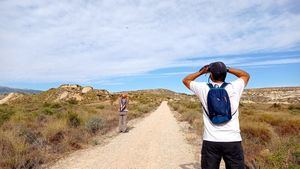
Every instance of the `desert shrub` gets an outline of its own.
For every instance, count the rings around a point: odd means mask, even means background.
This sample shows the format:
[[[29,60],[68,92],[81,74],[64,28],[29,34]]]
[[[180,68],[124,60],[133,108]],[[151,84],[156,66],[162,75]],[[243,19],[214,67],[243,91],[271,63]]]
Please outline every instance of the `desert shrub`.
[[[77,127],[81,124],[81,120],[78,115],[77,113],[72,112],[68,112],[67,117],[67,121],[69,126],[73,127]]]
[[[25,128],[21,128],[18,135],[24,139],[26,143],[31,144],[35,144],[33,143],[37,144],[38,142],[38,137],[37,133],[36,133],[31,129]]]
[[[78,101],[75,99],[73,98],[67,101],[67,102],[72,105],[74,105],[78,104]]]
[[[284,136],[294,134],[296,134],[300,132],[300,119],[287,117],[286,114],[284,119],[282,116],[276,115],[267,114],[263,114],[259,116],[259,119],[260,121],[268,123],[273,126],[276,130],[275,130],[279,135]]]
[[[45,126],[42,131],[43,135],[48,142],[52,144],[52,143],[57,144],[61,142],[62,142],[65,137],[65,133],[69,127],[68,127],[66,122],[65,119],[56,119],[54,120],[49,122],[48,125]]]
[[[0,168],[2,168],[7,169],[12,168],[16,166],[16,162],[15,161],[12,157],[14,157],[15,153],[15,150],[12,142],[6,137],[2,135],[1,134],[0,141],[0,151],[1,149],[0,158]]]
[[[62,107],[63,106],[59,103],[53,103],[53,105],[52,103],[50,107],[53,108],[57,109]]]
[[[254,110],[250,109],[244,109],[240,111],[241,113],[241,115],[251,115],[255,114]]]
[[[98,117],[94,117],[90,118],[86,123],[85,126],[87,130],[91,133],[95,134],[96,132],[104,127],[105,123],[106,122],[102,119]]]
[[[202,114],[200,110],[200,106],[199,102],[183,101],[177,102],[179,101],[170,101],[169,104],[173,110],[177,111],[180,115],[179,120],[184,121],[186,121],[193,126],[194,130],[195,128],[197,132],[201,132],[202,130],[203,125]]]
[[[48,102],[44,102],[43,105],[43,107],[50,107],[51,103]]]
[[[137,111],[142,113],[146,113],[150,111],[151,111],[151,107],[147,105],[143,104],[139,105],[138,104]]]
[[[15,113],[12,109],[5,107],[1,108],[0,109],[0,126],[6,121],[10,119],[11,116]]]
[[[187,102],[189,103],[185,103],[185,107],[189,109],[196,109],[201,105],[197,102]]]
[[[79,129],[72,129],[68,131],[66,138],[66,142],[69,147],[73,150],[76,150],[81,148],[82,147],[81,144],[83,143],[87,143],[88,139],[87,141],[88,136],[86,130],[78,128]]]
[[[34,147],[30,146],[17,138],[15,138],[11,135],[9,136],[6,134],[1,133],[3,134],[0,134],[0,151],[1,149],[0,158],[0,168],[7,169],[30,169],[39,168],[40,164],[45,160],[45,158],[39,149],[37,149]]]
[[[0,141],[0,151],[1,149],[0,158],[0,166],[4,167],[8,165],[9,161],[8,157],[9,157],[13,156],[15,152],[14,151],[13,143],[8,139],[5,135],[1,134]]]
[[[300,132],[300,119],[289,119],[291,120],[287,120],[280,122],[282,123],[277,124],[276,131],[280,134],[278,135],[284,136],[296,134],[299,134]]]
[[[199,119],[200,117],[200,112],[191,111],[187,111],[187,112],[182,113],[182,117],[184,121],[188,121],[190,124],[194,124],[193,123],[195,119]]]
[[[174,104],[172,101],[171,106],[173,109],[173,110],[178,111],[179,107],[180,107],[179,104]]]
[[[60,131],[58,131],[58,132],[51,136],[50,136],[48,141],[53,144],[58,144],[62,142],[65,136],[64,137],[64,132]]]
[[[43,105],[43,107],[56,108],[54,109],[60,108],[63,106],[59,103],[54,103],[44,102]]]
[[[92,140],[92,144],[94,145],[98,145],[100,143],[96,140]]]
[[[271,124],[269,125],[275,126],[283,122],[284,120],[282,117],[282,116],[271,114],[261,114],[259,117],[259,121],[265,122]]]
[[[92,107],[88,107],[90,108],[85,108],[85,111],[91,114],[97,114],[98,113],[97,109],[96,109]]]
[[[244,122],[242,123],[241,124],[241,132],[244,138],[251,140],[253,143],[262,144],[266,144],[269,142],[270,142],[272,135],[271,131],[268,125],[264,123],[260,122]]]
[[[291,158],[293,165],[292,163],[289,167],[293,169],[296,169],[298,167],[299,169],[300,161],[300,151],[295,151],[297,152],[292,153],[292,160]]]
[[[51,108],[47,107],[43,109],[42,112],[46,115],[53,115],[54,113],[54,112]]]
[[[95,108],[100,109],[104,109],[106,107],[103,105],[99,105]]]
[[[136,110],[131,110],[133,111],[129,111],[129,118],[135,118],[140,117],[142,113],[140,113],[140,112]]]
[[[288,110],[292,112],[294,114],[300,114],[300,105],[299,104],[297,105],[290,105],[288,106]]]
[[[282,108],[281,104],[277,103],[273,103],[270,107],[270,108],[277,109],[281,109]]]
[[[298,143],[299,140],[296,138],[292,137],[288,137],[280,141],[280,143],[275,147],[274,148],[274,152],[267,157],[264,162],[266,164],[263,164],[269,167],[267,168],[299,168],[299,160],[297,165],[297,162],[294,155],[298,153],[299,154],[300,147]]]

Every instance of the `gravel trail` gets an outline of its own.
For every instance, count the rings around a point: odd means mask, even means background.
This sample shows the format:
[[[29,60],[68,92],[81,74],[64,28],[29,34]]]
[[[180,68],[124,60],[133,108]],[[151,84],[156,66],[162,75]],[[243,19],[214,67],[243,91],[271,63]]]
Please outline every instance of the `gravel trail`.
[[[128,133],[121,133],[111,140],[108,144],[96,146],[80,151],[73,153],[67,157],[60,160],[49,168],[54,169],[192,169],[196,168],[195,153],[194,148],[189,144],[187,142],[184,137],[184,133],[180,129],[180,127],[170,110],[166,102],[162,102],[158,109],[142,120],[134,125]]]

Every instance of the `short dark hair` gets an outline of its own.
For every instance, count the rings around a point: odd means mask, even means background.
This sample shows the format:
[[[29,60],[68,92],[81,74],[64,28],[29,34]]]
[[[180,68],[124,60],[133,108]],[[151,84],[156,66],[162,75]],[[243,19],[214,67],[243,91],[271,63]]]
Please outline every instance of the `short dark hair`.
[[[226,78],[227,74],[228,73],[216,74],[212,73],[213,79],[216,80],[224,82]]]
[[[212,75],[214,80],[216,80],[224,82],[226,78],[227,74],[227,70],[226,65],[222,62],[214,62],[210,64],[209,67],[209,71],[210,71]]]

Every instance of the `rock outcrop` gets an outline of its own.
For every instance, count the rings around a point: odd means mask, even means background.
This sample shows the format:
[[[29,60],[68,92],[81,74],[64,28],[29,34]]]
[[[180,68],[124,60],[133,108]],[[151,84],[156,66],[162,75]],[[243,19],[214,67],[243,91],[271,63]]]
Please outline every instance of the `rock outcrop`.
[[[17,99],[22,97],[23,95],[24,94],[16,93],[11,93],[7,95],[7,96],[0,100],[0,104],[2,104],[9,103],[9,102]]]
[[[93,90],[94,89],[90,86],[85,86],[87,87],[83,87],[81,92],[84,94],[89,92]]]
[[[82,87],[82,86],[75,84],[65,84],[56,89],[52,89],[54,92],[55,97],[54,100],[55,102],[64,101],[74,100],[79,101],[93,101],[106,99],[110,97],[110,93],[106,90],[103,90],[93,89],[93,87],[89,86]]]

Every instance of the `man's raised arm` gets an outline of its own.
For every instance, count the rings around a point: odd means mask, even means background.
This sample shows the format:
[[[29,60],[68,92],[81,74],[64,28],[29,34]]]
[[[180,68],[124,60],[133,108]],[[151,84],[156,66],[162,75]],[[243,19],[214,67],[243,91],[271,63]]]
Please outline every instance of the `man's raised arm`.
[[[245,83],[245,87],[246,86],[250,78],[250,75],[246,72],[242,70],[238,69],[230,68],[228,69],[228,73],[230,73],[238,77],[239,78],[243,79]]]
[[[206,73],[208,73],[209,66],[207,65],[205,66],[204,67],[200,69],[200,71],[187,75],[182,81],[185,86],[189,89],[190,89],[190,85],[191,81],[195,80],[197,78],[202,75]]]

